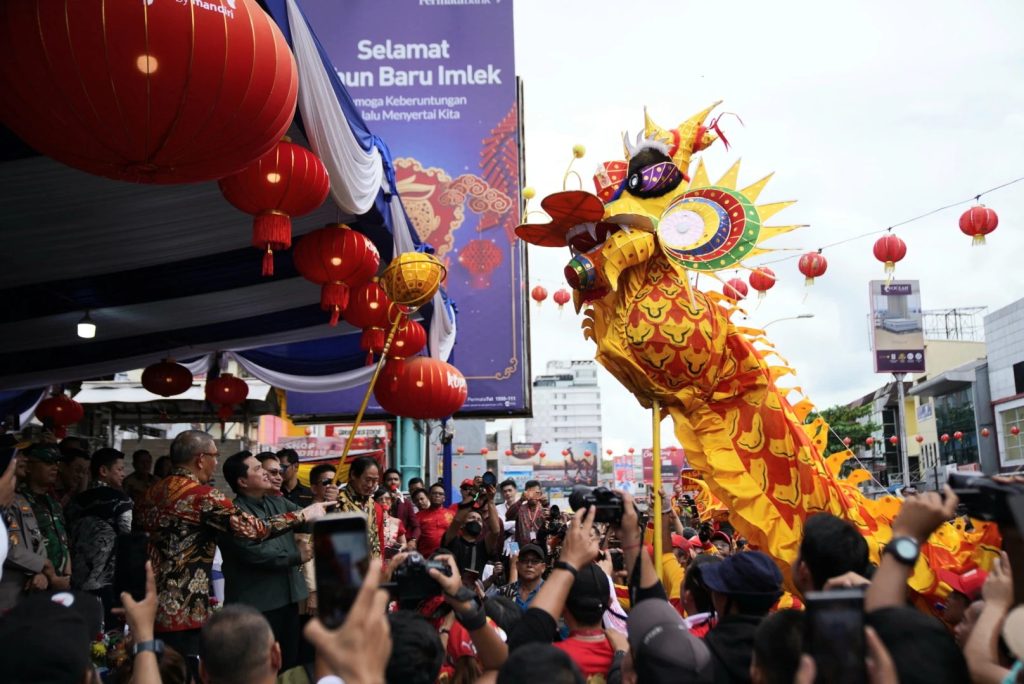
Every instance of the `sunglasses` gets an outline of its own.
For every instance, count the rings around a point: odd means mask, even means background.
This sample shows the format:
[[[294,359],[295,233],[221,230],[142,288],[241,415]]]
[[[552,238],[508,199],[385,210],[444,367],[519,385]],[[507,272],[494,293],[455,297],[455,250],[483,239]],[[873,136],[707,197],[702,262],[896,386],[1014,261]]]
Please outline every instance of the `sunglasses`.
[[[333,483],[333,479],[328,478],[321,480],[318,484],[321,486],[327,486]]]

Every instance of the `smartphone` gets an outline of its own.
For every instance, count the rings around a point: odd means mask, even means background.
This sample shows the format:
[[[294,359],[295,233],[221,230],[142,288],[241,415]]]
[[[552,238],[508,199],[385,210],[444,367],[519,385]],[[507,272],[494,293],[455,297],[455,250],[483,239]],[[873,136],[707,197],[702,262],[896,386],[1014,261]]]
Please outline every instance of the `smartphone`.
[[[319,618],[328,628],[336,628],[343,623],[359,591],[371,561],[368,546],[366,517],[358,513],[333,514],[316,521],[313,526],[314,561]]]
[[[146,574],[145,565],[148,559],[148,553],[149,535],[145,533],[132,533],[118,536],[115,543],[114,594],[114,601],[116,605],[121,605],[120,596],[122,592],[128,592],[134,600],[139,601],[144,600],[146,593]]]
[[[509,541],[507,547],[508,545],[508,555],[511,556],[520,553],[520,547],[517,541]]]
[[[809,592],[805,599],[806,608],[803,650],[813,657],[817,666],[816,682],[823,684],[863,684],[867,683],[864,596],[864,589],[846,589],[826,592]]]

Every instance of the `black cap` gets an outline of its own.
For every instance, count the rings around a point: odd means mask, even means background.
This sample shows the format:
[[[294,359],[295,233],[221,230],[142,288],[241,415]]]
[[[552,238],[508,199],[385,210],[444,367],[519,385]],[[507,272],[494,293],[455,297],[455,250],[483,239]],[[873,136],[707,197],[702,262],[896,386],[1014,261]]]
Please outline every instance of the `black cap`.
[[[42,682],[77,684],[90,667],[90,643],[102,626],[102,606],[96,597],[83,592],[62,592],[49,596],[38,594],[24,597],[0,622],[0,670],[3,674],[3,680],[11,684]]]
[[[781,596],[783,578],[780,570],[771,558],[762,552],[753,551],[731,556],[719,563],[702,567],[701,576],[706,586],[713,591],[728,595],[759,596]]]
[[[520,547],[519,554],[520,557],[527,552],[532,552],[538,555],[542,561],[546,561],[546,555],[541,546],[533,543],[528,543]]]
[[[588,613],[597,612],[602,615],[609,607],[611,592],[609,578],[601,568],[595,564],[591,563],[579,569],[568,594],[565,605],[575,616],[581,612]]]

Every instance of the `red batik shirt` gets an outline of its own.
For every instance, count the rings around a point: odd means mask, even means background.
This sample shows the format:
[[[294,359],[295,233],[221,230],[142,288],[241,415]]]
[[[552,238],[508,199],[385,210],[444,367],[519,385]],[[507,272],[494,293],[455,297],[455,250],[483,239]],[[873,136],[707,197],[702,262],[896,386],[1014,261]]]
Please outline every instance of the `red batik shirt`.
[[[299,513],[288,512],[263,521],[235,507],[232,501],[212,486],[201,484],[192,472],[180,468],[148,489],[140,506],[144,529],[150,534],[150,557],[156,577],[158,594],[156,632],[180,631],[202,627],[209,615],[210,580],[217,533],[227,532],[241,538],[259,540],[287,532],[303,522]]]

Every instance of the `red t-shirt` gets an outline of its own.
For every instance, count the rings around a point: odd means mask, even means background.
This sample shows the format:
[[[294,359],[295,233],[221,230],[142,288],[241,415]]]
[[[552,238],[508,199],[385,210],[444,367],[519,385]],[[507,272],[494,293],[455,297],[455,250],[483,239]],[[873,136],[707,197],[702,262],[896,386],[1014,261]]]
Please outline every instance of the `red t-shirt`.
[[[593,676],[593,682],[603,682],[614,660],[614,650],[606,638],[599,640],[584,640],[571,637],[567,639],[552,645],[566,652],[580,669],[585,679],[590,683]]]
[[[439,548],[444,534],[454,517],[454,513],[446,508],[440,507],[435,509],[428,509],[417,512],[417,518],[420,524],[420,536],[417,542],[417,549],[423,556],[428,557]]]

